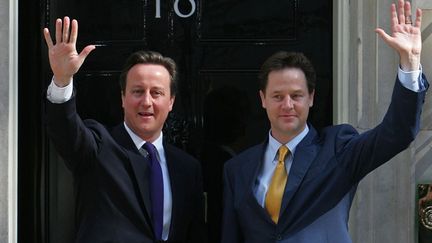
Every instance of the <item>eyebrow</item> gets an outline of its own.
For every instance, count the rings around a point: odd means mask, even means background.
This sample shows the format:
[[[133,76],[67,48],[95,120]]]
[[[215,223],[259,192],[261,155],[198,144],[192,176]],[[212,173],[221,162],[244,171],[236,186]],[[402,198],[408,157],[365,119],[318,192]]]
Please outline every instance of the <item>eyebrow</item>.
[[[293,94],[292,93],[296,94],[300,93],[304,93],[305,91],[301,89],[296,89],[298,90],[294,90],[287,93]],[[286,93],[286,92],[279,90],[273,90],[275,91],[270,91],[269,94],[281,94]]]
[[[152,90],[156,89],[160,90],[162,90],[166,89],[162,86],[153,86],[149,88]],[[140,88],[144,89],[143,85],[131,85],[130,88]]]

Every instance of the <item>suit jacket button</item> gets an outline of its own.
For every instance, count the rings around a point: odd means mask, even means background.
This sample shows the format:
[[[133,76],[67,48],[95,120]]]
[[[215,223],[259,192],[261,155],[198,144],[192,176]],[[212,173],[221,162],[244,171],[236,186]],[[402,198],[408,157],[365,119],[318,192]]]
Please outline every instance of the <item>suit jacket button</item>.
[[[279,234],[278,233],[277,237],[276,237],[278,241],[282,240],[282,236]]]

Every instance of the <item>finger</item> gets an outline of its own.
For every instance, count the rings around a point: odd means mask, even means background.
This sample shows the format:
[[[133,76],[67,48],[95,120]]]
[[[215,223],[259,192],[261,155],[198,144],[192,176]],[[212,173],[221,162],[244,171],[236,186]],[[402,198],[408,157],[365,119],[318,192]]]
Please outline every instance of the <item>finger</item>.
[[[397,30],[393,29],[396,27],[394,26],[397,26],[399,22],[398,21],[398,17],[396,9],[396,5],[395,4],[391,4],[391,9],[390,7],[391,15],[391,23],[392,31],[394,32]]]
[[[69,17],[65,16],[64,18],[63,29],[63,42],[68,43],[69,41],[69,31],[70,21]]]
[[[412,24],[411,11],[411,5],[409,1],[408,1],[404,3],[406,4],[404,6],[405,20],[405,24]]]
[[[49,28],[44,28],[43,31],[44,37],[47,45],[49,49],[51,49],[53,45],[52,39],[51,38],[50,33],[48,29]]]
[[[379,28],[378,27],[375,31],[386,43],[390,43],[392,37],[386,33],[383,29]]]
[[[404,6],[404,2],[403,0],[399,0],[398,5],[398,10],[399,24],[405,24],[405,19]]]
[[[71,31],[70,38],[69,42],[73,44],[75,44],[77,40],[78,32],[78,24],[77,20],[73,19],[71,25]]]
[[[61,19],[57,19],[56,22],[56,44],[61,42],[62,40],[62,21]]]
[[[421,9],[417,9],[416,14],[416,18],[414,26],[420,28],[421,28],[422,16],[422,11]]]
[[[89,45],[87,46],[83,49],[79,55],[80,58],[83,62],[85,58],[89,55],[91,51],[92,51],[97,47],[94,45]]]

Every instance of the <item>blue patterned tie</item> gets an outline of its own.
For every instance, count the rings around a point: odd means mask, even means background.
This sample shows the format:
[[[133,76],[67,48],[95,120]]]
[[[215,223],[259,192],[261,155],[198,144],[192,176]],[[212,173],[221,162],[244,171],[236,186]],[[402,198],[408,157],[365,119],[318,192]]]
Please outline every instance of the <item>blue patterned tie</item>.
[[[142,147],[148,152],[149,156],[150,166],[151,170],[150,179],[150,193],[152,208],[152,216],[156,240],[161,240],[162,236],[163,222],[163,214],[164,196],[163,191],[164,193],[163,179],[161,167],[159,162],[157,158],[157,151],[154,145],[150,142],[146,142]]]

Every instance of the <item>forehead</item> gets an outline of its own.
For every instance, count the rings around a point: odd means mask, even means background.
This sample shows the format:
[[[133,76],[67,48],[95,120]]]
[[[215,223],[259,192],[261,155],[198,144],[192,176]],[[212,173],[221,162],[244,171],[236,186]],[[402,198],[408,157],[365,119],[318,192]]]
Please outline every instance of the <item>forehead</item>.
[[[304,73],[301,69],[297,68],[283,68],[285,69],[271,71],[268,75],[267,87],[266,89],[270,91],[274,91],[274,89],[285,89],[289,88],[296,89],[307,89],[307,81]]]
[[[162,85],[170,85],[170,75],[168,71],[164,66],[156,64],[135,64],[128,72],[126,78],[127,83],[159,83]]]

